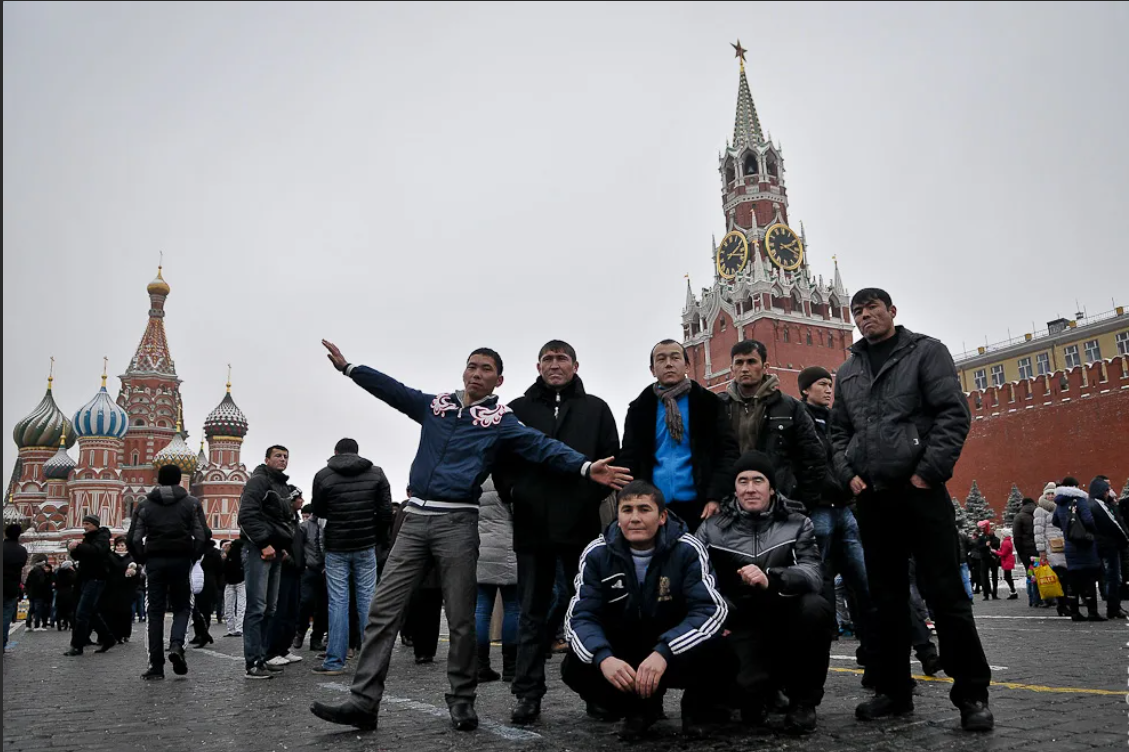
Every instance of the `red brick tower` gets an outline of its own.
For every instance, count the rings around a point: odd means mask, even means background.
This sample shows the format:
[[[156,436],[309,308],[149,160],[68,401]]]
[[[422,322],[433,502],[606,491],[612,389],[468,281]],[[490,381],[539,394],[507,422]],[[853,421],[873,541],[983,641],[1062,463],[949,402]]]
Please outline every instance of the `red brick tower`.
[[[739,42],[734,46],[741,61],[734,135],[719,159],[726,233],[721,242],[711,242],[711,257],[715,270],[713,284],[696,297],[688,281],[686,302],[682,313],[684,345],[688,353],[691,377],[714,391],[724,391],[730,380],[730,349],[738,340],[757,339],[767,347],[770,372],[777,374],[784,390],[798,397],[796,377],[801,369],[816,364],[834,372],[845,360],[853,338],[848,306],[849,298],[836,265],[830,282],[814,276],[808,264],[807,241],[802,224],[798,234],[790,227],[782,150],[764,135],[746,77],[743,50]]]
[[[238,512],[240,496],[249,476],[246,466],[240,461],[241,447],[249,426],[245,416],[235,403],[231,395],[230,366],[229,368],[227,390],[221,402],[205,419],[204,433],[209,443],[209,456],[203,460],[203,445],[191,491],[200,501],[204,508],[208,523],[217,539],[238,537]]]

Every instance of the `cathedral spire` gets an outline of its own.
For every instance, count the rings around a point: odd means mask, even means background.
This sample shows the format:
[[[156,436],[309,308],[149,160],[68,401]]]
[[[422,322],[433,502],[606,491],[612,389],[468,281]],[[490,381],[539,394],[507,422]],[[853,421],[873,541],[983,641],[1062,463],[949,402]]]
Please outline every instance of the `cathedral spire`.
[[[845,289],[842,282],[837,262],[837,255],[832,257],[835,269],[833,285],[833,289],[841,293],[845,293]]]
[[[163,324],[165,301],[169,292],[169,285],[164,281],[159,267],[158,276],[147,288],[151,302],[148,325],[128,368],[127,374],[156,374],[176,378],[175,365],[170,354]]]
[[[746,50],[741,46],[739,39],[736,44],[732,44],[740,61],[739,89],[732,147],[737,150],[747,145],[756,145],[764,142],[764,138],[759,120],[749,87],[744,66]]]

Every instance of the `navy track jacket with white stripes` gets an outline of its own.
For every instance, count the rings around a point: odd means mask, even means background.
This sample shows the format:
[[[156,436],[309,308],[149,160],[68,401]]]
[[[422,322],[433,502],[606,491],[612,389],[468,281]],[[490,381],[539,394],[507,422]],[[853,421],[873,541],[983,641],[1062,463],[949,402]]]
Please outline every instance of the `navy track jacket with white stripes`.
[[[566,636],[574,653],[584,662],[599,665],[606,657],[640,653],[638,647],[650,645],[669,662],[720,633],[728,613],[728,605],[716,587],[708,555],[704,546],[688,532],[684,523],[669,511],[666,524],[659,528],[652,559],[643,582],[638,581],[628,544],[615,521],[582,554],[576,582],[576,593],[570,603],[566,619]]]

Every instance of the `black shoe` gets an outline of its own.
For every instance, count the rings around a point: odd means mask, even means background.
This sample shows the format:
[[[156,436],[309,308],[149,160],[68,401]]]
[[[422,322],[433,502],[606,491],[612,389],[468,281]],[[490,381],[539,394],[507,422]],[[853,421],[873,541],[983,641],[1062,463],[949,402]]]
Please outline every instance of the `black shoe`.
[[[101,644],[99,648],[93,652],[97,653],[106,653],[112,648],[117,645],[116,640],[112,640],[105,643]]]
[[[992,594],[992,600],[999,600],[999,598],[997,594]]]
[[[784,729],[787,734],[802,735],[813,733],[817,726],[817,717],[815,707],[796,703],[788,712],[784,721]]]
[[[994,727],[994,717],[988,706],[987,701],[971,701],[963,703],[959,706],[961,717],[961,726],[965,731],[980,732],[991,731]]]
[[[351,726],[364,730],[376,730],[378,714],[364,711],[347,702],[336,705],[332,705],[320,702],[313,702],[310,707],[311,712],[320,719],[335,724]]]
[[[143,680],[151,681],[154,680],[163,680],[165,677],[164,673],[162,669],[150,668],[139,677]]]
[[[1018,592],[1014,592],[1007,596],[1007,600],[1017,600],[1018,598]]]
[[[617,712],[604,707],[592,702],[586,702],[586,713],[589,717],[602,722],[614,722],[619,720],[623,717],[622,713]]]
[[[531,723],[539,717],[541,712],[541,704],[540,699],[530,698],[518,698],[518,701],[511,714],[511,722],[515,724],[522,725]]]
[[[72,647],[62,655],[69,657],[79,656],[83,655],[83,650],[81,649]]]
[[[652,715],[649,714],[645,715],[629,715],[618,725],[617,734],[621,740],[631,742],[641,739],[654,724],[657,719]]]
[[[984,595],[982,600],[984,601],[988,601],[990,600],[990,596],[988,595]]]
[[[413,639],[405,634],[401,634],[400,638],[401,640],[401,644],[406,647],[413,647]]]
[[[501,676],[498,672],[493,670],[490,665],[490,645],[488,644],[481,644],[477,646],[477,679],[479,683],[486,683],[499,680]]]
[[[415,656],[415,664],[429,664],[434,662],[434,656]]]
[[[450,716],[453,727],[457,730],[464,731],[471,731],[476,729],[479,723],[479,719],[471,702],[460,702],[450,706]]]
[[[508,683],[512,682],[515,676],[516,670],[516,661],[517,645],[503,645],[502,650],[502,681]]]
[[[942,669],[941,661],[938,655],[933,655],[931,656],[926,656],[921,658],[922,671],[926,676],[933,677]]]
[[[174,674],[182,676],[188,674],[188,669],[185,657],[183,645],[177,644],[173,644],[170,648],[168,655],[168,659],[172,666]]]
[[[858,720],[868,721],[891,716],[905,715],[913,712],[914,705],[911,697],[895,699],[883,694],[878,694],[873,698],[860,704],[856,708],[855,715]]]

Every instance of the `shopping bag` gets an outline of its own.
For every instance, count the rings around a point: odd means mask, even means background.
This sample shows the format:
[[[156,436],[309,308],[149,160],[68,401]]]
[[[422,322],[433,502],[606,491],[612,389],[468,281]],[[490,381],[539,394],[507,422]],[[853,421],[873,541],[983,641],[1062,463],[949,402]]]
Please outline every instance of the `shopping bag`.
[[[197,561],[192,568],[190,575],[191,590],[194,595],[198,595],[203,591],[204,585],[204,573],[200,561]]]
[[[1058,578],[1050,566],[1046,565],[1040,565],[1035,569],[1036,579],[1038,586],[1040,597],[1045,600],[1057,597],[1062,597],[1064,594]]]

